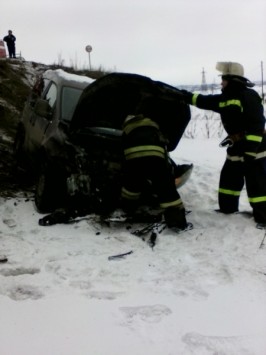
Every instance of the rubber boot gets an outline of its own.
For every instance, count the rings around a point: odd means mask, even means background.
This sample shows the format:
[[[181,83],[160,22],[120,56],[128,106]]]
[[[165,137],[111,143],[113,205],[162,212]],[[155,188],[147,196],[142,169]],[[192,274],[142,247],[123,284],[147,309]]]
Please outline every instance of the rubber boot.
[[[185,209],[183,208],[173,207],[169,207],[164,211],[164,215],[165,221],[168,227],[172,229],[176,229],[183,230],[188,226],[185,215]]]

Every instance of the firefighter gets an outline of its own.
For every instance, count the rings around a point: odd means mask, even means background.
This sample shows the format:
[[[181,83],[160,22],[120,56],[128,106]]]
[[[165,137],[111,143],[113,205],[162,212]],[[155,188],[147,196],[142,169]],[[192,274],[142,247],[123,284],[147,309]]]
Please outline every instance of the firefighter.
[[[240,194],[245,182],[249,201],[253,211],[253,215],[256,222],[266,226],[266,145],[265,120],[263,109],[262,100],[257,92],[251,88],[255,85],[244,77],[244,69],[241,64],[233,62],[217,62],[216,68],[221,74],[222,80],[221,84],[223,93],[215,95],[204,95],[183,91],[186,98],[186,102],[200,108],[214,111],[220,114],[223,126],[228,135],[221,145],[227,147],[227,156],[221,172],[220,177],[218,197],[220,212],[227,214],[238,212]]]
[[[188,225],[186,219],[184,206],[175,185],[175,178],[171,163],[168,154],[166,144],[166,140],[160,129],[159,124],[150,116],[153,116],[149,108],[154,104],[154,108],[157,104],[150,99],[144,99],[138,107],[135,114],[127,116],[123,125],[123,134],[122,138],[124,153],[124,165],[123,184],[121,196],[122,198],[122,206],[127,213],[134,213],[138,207],[143,193],[148,181],[151,184],[153,191],[158,197],[159,204],[163,212],[165,221],[168,227],[177,232],[186,229]]]

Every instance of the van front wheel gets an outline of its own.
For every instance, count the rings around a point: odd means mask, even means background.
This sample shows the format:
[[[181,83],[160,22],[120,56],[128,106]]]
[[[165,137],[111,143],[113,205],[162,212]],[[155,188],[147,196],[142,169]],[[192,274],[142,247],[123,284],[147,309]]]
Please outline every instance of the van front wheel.
[[[43,213],[49,213],[53,212],[57,208],[63,207],[65,201],[66,195],[66,189],[63,176],[50,169],[46,168],[47,169],[41,169],[36,183],[35,194],[35,205],[38,212]]]

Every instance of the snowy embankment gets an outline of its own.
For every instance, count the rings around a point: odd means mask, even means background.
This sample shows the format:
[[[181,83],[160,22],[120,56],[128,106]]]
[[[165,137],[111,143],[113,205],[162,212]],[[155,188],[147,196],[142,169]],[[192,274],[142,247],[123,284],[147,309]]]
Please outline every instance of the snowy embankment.
[[[125,355],[166,355],[244,355],[266,355],[266,247],[263,243],[265,231],[256,229],[254,221],[248,214],[227,216],[216,214],[219,173],[225,157],[225,150],[218,147],[219,139],[189,139],[183,138],[172,156],[178,163],[194,163],[191,179],[179,190],[187,209],[192,211],[187,217],[194,225],[194,230],[175,236],[166,230],[158,236],[156,245],[153,250],[139,238],[132,235],[125,225],[102,227],[89,216],[77,223],[44,227],[38,226],[39,215],[34,209],[32,199],[26,200],[22,198],[0,200],[0,228],[1,254],[8,258],[8,262],[0,264],[0,354],[7,355]],[[251,211],[244,190],[241,199],[241,211]],[[108,256],[129,251],[134,252],[123,259],[108,260]]]

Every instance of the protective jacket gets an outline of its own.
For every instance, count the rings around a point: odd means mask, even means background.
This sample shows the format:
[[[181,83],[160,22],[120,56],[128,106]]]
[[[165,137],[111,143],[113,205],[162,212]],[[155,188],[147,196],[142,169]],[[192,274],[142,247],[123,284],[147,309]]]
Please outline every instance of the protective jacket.
[[[128,210],[136,208],[146,187],[148,182],[151,184],[152,190],[158,197],[160,206],[164,211],[165,220],[168,226],[174,226],[182,229],[186,227],[186,222],[184,206],[175,186],[175,178],[166,147],[166,140],[162,134],[159,125],[155,121],[140,114],[135,116],[128,116],[123,127],[123,131],[124,167],[124,181],[122,191],[122,198]]]
[[[222,94],[218,95],[204,95],[194,94],[191,98],[191,104],[195,106],[220,113],[222,122],[225,130],[229,136],[233,141],[244,140],[242,145],[244,154],[255,157],[257,152],[263,150],[262,143],[265,127],[265,118],[263,114],[263,107],[261,98],[255,90],[247,88],[243,85],[233,82],[228,84],[228,88],[225,88]]]
[[[194,105],[200,108],[214,111],[219,113],[225,130],[233,144],[227,150],[227,158],[222,170],[220,178],[219,195],[219,199],[220,209],[226,213],[231,213],[238,210],[239,198],[245,180],[250,204],[252,205],[255,221],[262,223],[266,223],[266,149],[265,118],[263,112],[263,107],[261,98],[255,90],[248,88],[242,83],[235,81],[229,81],[222,93],[217,95],[208,95],[194,94],[190,93],[189,98],[190,104]]]

